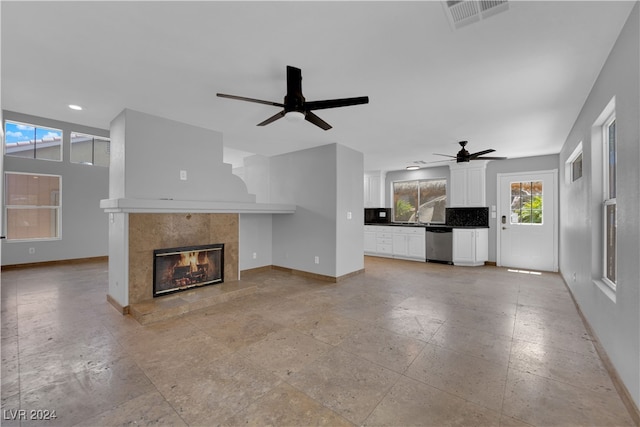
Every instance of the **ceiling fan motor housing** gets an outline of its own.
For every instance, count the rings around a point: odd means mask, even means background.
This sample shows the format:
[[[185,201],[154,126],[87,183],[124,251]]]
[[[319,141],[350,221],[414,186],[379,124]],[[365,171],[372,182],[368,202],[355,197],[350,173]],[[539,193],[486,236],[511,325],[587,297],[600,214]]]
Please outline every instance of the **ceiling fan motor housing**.
[[[462,148],[457,154],[456,158],[458,163],[463,162],[469,162],[470,160],[470,153],[464,148]]]
[[[284,98],[284,106],[285,112],[290,112],[294,111],[299,112],[304,114],[305,112],[304,106],[305,98],[301,95],[295,94],[297,95],[286,95]]]

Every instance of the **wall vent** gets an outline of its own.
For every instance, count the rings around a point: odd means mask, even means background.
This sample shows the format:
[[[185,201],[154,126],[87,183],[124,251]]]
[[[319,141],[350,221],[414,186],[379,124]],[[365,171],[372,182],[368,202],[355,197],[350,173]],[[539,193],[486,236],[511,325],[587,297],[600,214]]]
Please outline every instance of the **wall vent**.
[[[443,3],[448,20],[454,30],[487,18],[501,12],[508,10],[509,5],[507,0],[450,0]]]

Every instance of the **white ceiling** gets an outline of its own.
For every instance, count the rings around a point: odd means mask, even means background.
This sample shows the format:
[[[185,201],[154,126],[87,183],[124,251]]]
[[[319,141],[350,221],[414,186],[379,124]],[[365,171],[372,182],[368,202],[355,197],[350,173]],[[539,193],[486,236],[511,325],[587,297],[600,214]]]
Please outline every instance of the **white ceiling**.
[[[240,154],[250,152],[268,156],[336,142],[364,153],[365,170],[397,170],[415,161],[444,160],[432,153],[456,154],[459,140],[468,140],[470,153],[494,147],[497,156],[520,157],[558,152],[632,8],[633,1],[511,1],[507,11],[454,31],[450,25],[441,1],[216,2],[77,2],[1,2],[2,109],[108,129],[111,120],[125,107],[223,132],[225,145]],[[261,128],[255,125],[276,113],[279,108],[215,97],[217,92],[281,102],[286,91],[286,64],[302,68],[304,95],[308,101],[369,95],[370,104],[316,112],[334,128],[326,132],[307,122],[293,123],[283,119]],[[70,103],[85,107],[80,113],[67,108]],[[189,141],[176,141],[188,149]]]

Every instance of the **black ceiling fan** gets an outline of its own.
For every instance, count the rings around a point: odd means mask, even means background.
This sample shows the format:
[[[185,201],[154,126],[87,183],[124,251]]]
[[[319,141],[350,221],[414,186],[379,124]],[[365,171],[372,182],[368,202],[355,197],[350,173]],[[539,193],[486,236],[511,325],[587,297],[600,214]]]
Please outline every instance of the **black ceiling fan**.
[[[455,156],[443,154],[434,153],[434,155],[444,156],[449,157],[456,159],[456,163],[468,162],[471,160],[502,160],[507,158],[505,157],[488,157],[483,155],[491,153],[495,151],[494,149],[489,149],[474,153],[469,153],[465,148],[468,142],[469,141],[459,141],[460,146],[462,147],[460,151]]]
[[[232,95],[217,93],[217,96],[221,97],[263,104],[275,106],[283,108],[280,112],[258,124],[257,126],[264,126],[273,122],[283,117],[290,115],[295,118],[303,118],[326,131],[333,127],[313,113],[311,110],[327,109],[368,103],[368,96],[349,98],[326,100],[306,102],[302,92],[302,80],[301,69],[291,66],[287,66],[287,92],[284,98],[284,103],[279,103]]]

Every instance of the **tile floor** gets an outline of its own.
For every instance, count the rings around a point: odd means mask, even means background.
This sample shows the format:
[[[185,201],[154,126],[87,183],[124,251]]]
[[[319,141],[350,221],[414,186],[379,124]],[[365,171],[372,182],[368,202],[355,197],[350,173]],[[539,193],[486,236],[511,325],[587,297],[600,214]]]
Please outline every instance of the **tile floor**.
[[[554,274],[530,275],[493,267],[468,268],[366,257],[366,272],[333,285],[277,271],[245,274],[242,280],[255,283],[260,289],[251,295],[171,320],[143,326],[129,316],[121,316],[106,302],[107,263],[85,263],[2,271],[2,426],[55,425],[67,426],[132,425],[212,426],[217,425],[299,426],[314,425],[347,426],[528,426],[628,426],[633,424],[604,367],[559,275]],[[49,421],[32,420],[54,410],[57,418]]]

